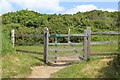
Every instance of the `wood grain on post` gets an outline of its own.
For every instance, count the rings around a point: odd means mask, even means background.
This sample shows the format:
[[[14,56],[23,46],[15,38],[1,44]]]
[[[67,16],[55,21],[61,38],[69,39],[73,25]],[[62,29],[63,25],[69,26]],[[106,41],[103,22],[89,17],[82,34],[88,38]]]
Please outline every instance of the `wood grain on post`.
[[[57,51],[58,53],[57,46],[57,37],[55,37],[55,62],[57,62]]]
[[[84,35],[84,56],[84,60],[87,60],[87,31],[88,30],[84,30],[84,34],[85,36],[86,35],[85,37]]]
[[[119,35],[120,33],[120,32],[91,32],[92,35],[99,35],[97,34],[102,35]]]
[[[87,38],[88,36],[87,45],[87,58],[89,59],[90,58],[90,54],[91,42],[91,28],[89,27],[87,27],[87,36],[88,34]]]
[[[13,47],[14,49],[15,43],[15,30],[13,30],[15,29],[11,30],[11,38]]]
[[[69,37],[71,29],[69,29],[68,32],[68,43],[70,43],[70,35]]]
[[[80,43],[57,43],[57,45],[71,45],[69,44],[76,45],[83,45],[85,43],[82,42]],[[55,45],[55,43],[49,43],[49,45]]]
[[[47,63],[48,63],[48,49],[49,37],[49,31],[47,27],[45,27],[44,30],[44,62]]]

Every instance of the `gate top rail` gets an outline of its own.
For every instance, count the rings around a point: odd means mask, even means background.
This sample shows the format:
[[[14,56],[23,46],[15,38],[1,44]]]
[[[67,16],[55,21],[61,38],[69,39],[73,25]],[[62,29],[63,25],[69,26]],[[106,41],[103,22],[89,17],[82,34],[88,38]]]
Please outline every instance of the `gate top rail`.
[[[70,45],[70,43],[58,43],[56,44],[59,45]],[[83,42],[79,43],[71,43],[73,45],[83,45]],[[47,43],[50,45],[55,45],[56,43]]]
[[[99,34],[108,35],[119,35],[120,33],[120,32],[91,32],[91,34],[95,35]]]
[[[78,37],[84,37],[88,35],[84,34],[49,34],[49,37],[71,37],[69,36],[73,37],[77,36]]]
[[[36,36],[41,37],[45,36],[43,35],[45,34],[15,34],[16,37],[20,37],[21,36],[25,37],[28,36],[26,37],[33,36],[38,37]]]

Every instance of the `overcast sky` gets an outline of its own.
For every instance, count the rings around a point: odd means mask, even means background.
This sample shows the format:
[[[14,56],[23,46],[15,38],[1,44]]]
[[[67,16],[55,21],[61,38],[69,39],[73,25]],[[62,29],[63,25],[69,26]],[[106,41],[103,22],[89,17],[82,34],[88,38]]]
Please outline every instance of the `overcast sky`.
[[[40,13],[51,14],[73,14],[79,11],[82,12],[84,12],[94,10],[100,10],[114,12],[112,11],[117,11],[118,7],[118,4],[119,0],[0,0],[0,15],[8,12],[22,10],[22,9],[26,9],[36,11]]]

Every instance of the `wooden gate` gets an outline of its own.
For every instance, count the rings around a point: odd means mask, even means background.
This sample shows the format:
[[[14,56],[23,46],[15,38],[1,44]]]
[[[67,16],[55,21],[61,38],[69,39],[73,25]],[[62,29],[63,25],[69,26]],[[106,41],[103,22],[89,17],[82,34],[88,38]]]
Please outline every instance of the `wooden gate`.
[[[82,60],[86,60],[90,58],[90,40],[91,42],[90,38],[91,32],[90,28],[87,28],[86,31],[85,29],[83,34],[70,34],[70,30],[69,28],[68,34],[49,34],[49,31],[47,27],[44,29],[44,34],[38,34],[40,35],[36,34],[19,34],[15,35],[15,33],[13,29],[11,32],[11,37],[13,45],[14,48],[15,42],[15,36],[38,36],[44,37],[44,62],[47,63],[52,61],[52,62],[54,61],[55,62],[59,61],[57,59],[59,56],[62,57],[66,55],[62,55],[62,56],[58,54],[57,53],[57,52],[61,51],[65,52],[69,51],[69,52],[73,51],[77,54],[72,54],[76,57],[79,58],[79,62],[82,58]],[[73,43],[70,41],[70,37],[82,37],[84,39],[82,43]],[[59,37],[66,37],[68,38],[68,42],[66,43],[58,43],[58,41],[57,41]],[[63,46],[65,45],[69,46],[68,45],[72,48],[70,49],[66,49],[62,48],[64,49],[59,49],[58,45],[59,47],[59,45]],[[55,40],[55,43],[49,43],[49,38],[51,38],[52,36]],[[80,48],[80,46],[77,50],[75,47],[75,45],[83,45],[83,48]],[[53,51],[56,53],[54,54],[51,55],[49,51]],[[49,46],[51,45],[56,47],[54,48],[51,49]],[[52,56],[53,57],[55,58],[52,60],[51,60],[48,58]],[[82,55],[78,53],[82,52],[84,53]],[[68,54],[67,56],[69,57],[72,56]]]
[[[88,27],[89,28],[85,29],[83,34],[70,34],[70,30],[69,28],[68,34],[49,34],[49,32],[48,28],[45,28],[44,30],[44,34],[15,34],[15,32],[13,29],[11,32],[11,38],[13,46],[14,48],[15,44],[15,39],[16,41],[15,37],[24,36],[22,37],[27,36],[33,36],[37,37],[36,36],[44,38],[44,62],[47,63],[52,61],[56,62],[59,60],[56,58],[60,57],[67,56],[63,54],[64,55],[60,55],[57,53],[63,51],[63,53],[67,53],[67,51],[71,52],[73,51],[77,54],[72,54],[76,57],[79,58],[79,62],[82,58],[82,60],[86,60],[90,58],[90,56],[106,56],[115,55],[119,53],[117,49],[114,49],[116,50],[112,52],[106,51],[108,52],[104,52],[104,50],[100,50],[103,52],[99,52],[101,51],[99,50],[96,51],[95,49],[95,53],[93,49],[96,44],[99,48],[100,45],[103,45],[102,48],[105,45],[111,44],[115,44],[117,48],[117,42],[118,44],[117,40],[115,41],[98,41],[100,42],[96,41],[98,42],[91,41],[93,38],[92,36],[92,39],[91,38],[92,34],[93,36],[95,35],[120,35],[120,32],[91,32],[90,28]],[[78,43],[74,43],[70,41],[71,37],[81,37],[83,38],[83,42],[81,43],[82,42]],[[60,43],[58,42],[58,38],[62,38],[60,37],[66,37],[68,38],[67,41],[68,39],[67,43]],[[65,45],[69,46],[68,45],[72,48],[70,49],[64,49],[66,48],[61,49],[60,50],[59,45],[63,46]],[[49,38],[51,38],[51,37],[55,39],[55,43],[50,43]],[[79,47],[77,50],[75,47],[75,45],[80,45],[81,47],[81,44],[83,48]],[[53,46],[53,44],[55,48],[54,48],[50,49],[52,48],[48,46],[52,46],[51,45]],[[50,54],[52,53],[49,51],[54,51],[54,54]],[[71,56],[70,54],[66,55],[70,58]],[[48,57],[53,57],[54,59],[52,60]],[[83,54],[78,54],[82,52],[83,52]]]
[[[90,58],[90,40],[91,42],[90,38],[91,32],[89,26],[86,30],[85,29],[83,34],[70,34],[68,31],[68,34],[49,34],[49,31],[47,27],[46,27],[44,31],[44,62],[47,63],[52,61],[53,62],[54,61],[55,62],[59,61],[57,59],[57,57],[61,56],[56,53],[59,51],[65,51],[63,52],[68,51],[75,51],[76,53],[79,52],[84,51],[82,52],[85,54],[81,55],[80,54],[74,55],[80,59],[78,60],[83,59],[81,60],[86,60]],[[84,39],[83,43],[74,43],[70,42],[70,37],[83,37]],[[68,43],[58,43],[57,40],[58,37],[68,37]],[[58,48],[57,47],[59,45],[69,45],[73,48],[69,49],[61,49],[61,50]],[[54,37],[55,39],[55,43],[49,43],[49,39],[50,37]],[[76,50],[74,46],[75,45],[83,45],[83,49],[80,49],[80,48]],[[56,51],[55,52],[55,54],[51,55],[50,55],[49,51],[50,50]],[[54,49],[50,49],[49,45],[54,45],[55,47]],[[49,59],[50,56],[51,56],[55,58],[52,60]]]

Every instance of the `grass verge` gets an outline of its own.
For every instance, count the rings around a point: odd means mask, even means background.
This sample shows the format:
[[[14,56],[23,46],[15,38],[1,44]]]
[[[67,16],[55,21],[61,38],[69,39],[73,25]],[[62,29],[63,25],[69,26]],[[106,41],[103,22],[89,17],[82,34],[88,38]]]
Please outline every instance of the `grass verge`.
[[[31,67],[36,66],[45,65],[43,61],[43,55],[31,54],[24,54],[20,52],[18,52],[14,54],[9,54],[9,53],[5,55],[2,59],[2,63],[3,61],[2,66],[2,78],[24,78],[28,76],[31,72]]]
[[[22,50],[24,52],[17,52],[12,54],[12,52],[8,53],[5,55],[4,55],[2,59],[3,63],[2,62],[3,73],[2,77],[5,78],[10,78],[8,77],[12,78],[15,77],[22,78],[28,76],[31,72],[31,67],[36,66],[45,65],[43,61],[43,55],[40,53],[43,53],[43,46],[16,46],[16,49]],[[99,71],[98,70],[103,67],[107,67],[107,62],[99,63],[99,60],[101,61],[99,58],[98,60],[94,59],[89,62],[85,63],[83,63],[72,65],[69,67],[65,69],[64,69],[61,71],[52,75],[52,77],[68,77],[66,78],[73,77],[77,77],[86,78],[91,76],[92,77],[97,77],[97,75],[98,73],[95,74],[94,72],[101,72]],[[95,53],[97,51],[101,51],[105,52],[104,51],[108,52],[108,51],[112,52],[116,51],[116,45],[113,47],[114,49],[109,48],[112,46],[106,45],[107,46],[102,45],[100,46],[93,46],[92,49]],[[71,53],[73,54],[73,52],[62,52],[62,54]],[[99,66],[99,69],[96,70],[96,69],[97,68],[92,65]],[[88,68],[88,69],[92,70],[92,71],[84,71],[85,69],[88,70],[86,69]],[[65,47],[62,48],[62,46],[59,46],[57,47],[62,49]],[[92,72],[94,73],[91,73],[87,74],[86,72]],[[54,48],[54,46],[50,46],[50,48]],[[81,48],[81,46],[77,46],[77,48]],[[34,54],[35,52],[41,54]],[[67,45],[65,48],[69,48]],[[84,70],[82,71],[81,72],[82,67]],[[87,68],[84,67],[86,67],[86,65],[88,66]],[[89,74],[94,74],[94,76],[92,75]],[[89,65],[90,67],[89,69],[89,67]],[[84,74],[85,72],[86,74]],[[26,52],[27,51],[29,52]],[[105,66],[102,66],[103,65]]]
[[[68,67],[64,68],[58,72],[55,73],[51,75],[51,78],[116,78],[116,73],[115,69],[113,65],[114,65],[112,61],[113,59],[114,58],[99,57],[100,58],[96,57],[94,58],[91,59],[93,60],[89,60],[91,61],[85,63],[85,62],[72,65]]]

